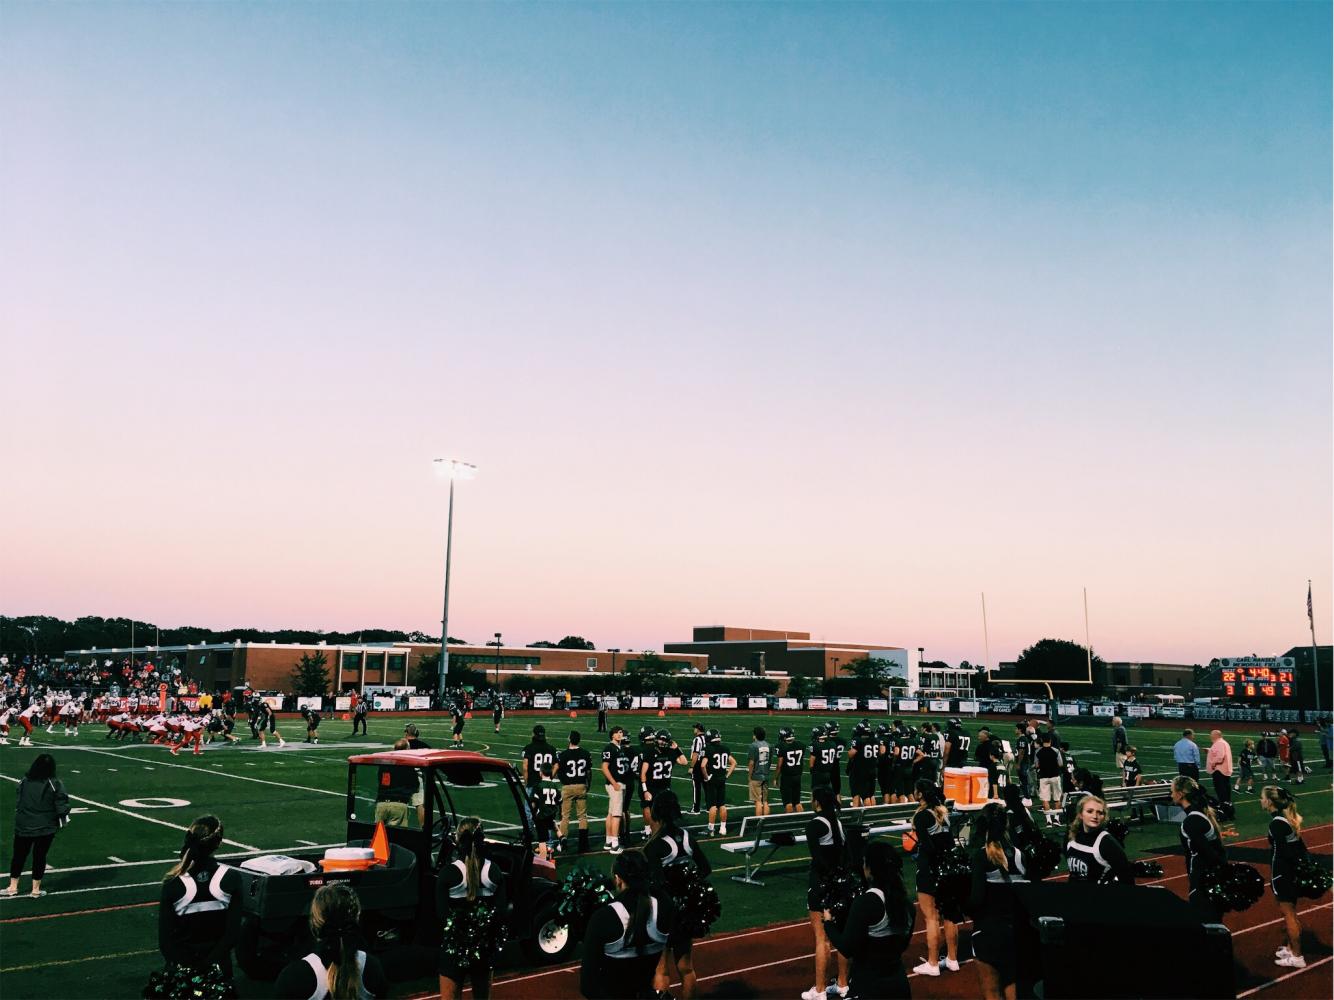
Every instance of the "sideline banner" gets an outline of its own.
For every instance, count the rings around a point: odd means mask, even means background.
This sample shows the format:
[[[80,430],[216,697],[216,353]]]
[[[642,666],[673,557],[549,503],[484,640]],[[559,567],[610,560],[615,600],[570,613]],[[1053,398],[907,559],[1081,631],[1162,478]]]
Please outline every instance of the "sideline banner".
[[[1057,710],[1059,715],[1066,716],[1078,716],[1080,712],[1078,704],[1058,703]]]
[[[283,699],[281,696],[262,696],[260,700],[276,711],[281,710]]]
[[[1130,705],[1126,707],[1126,715],[1133,718],[1150,718],[1151,707],[1147,705]]]
[[[342,696],[335,698],[335,711],[350,711],[352,707],[350,696]]]
[[[1107,705],[1092,705],[1092,714],[1097,717],[1105,717],[1110,718],[1115,716],[1116,712],[1115,706]]]
[[[663,696],[663,707],[666,709],[670,709],[674,708],[678,709],[682,707],[682,700],[681,696]]]
[[[821,697],[819,698],[811,698],[807,700],[807,708],[813,710],[823,710],[828,708],[828,699]]]
[[[322,706],[322,697],[302,696],[297,698],[297,707],[298,711],[304,708],[320,711]]]
[[[709,700],[707,696],[696,695],[690,697],[690,707],[694,709],[705,709],[709,708]]]
[[[979,702],[973,700],[969,701],[960,701],[958,705],[958,711],[962,713],[977,713],[979,710]]]
[[[728,709],[734,709],[738,707],[738,699],[734,696],[724,696],[719,698],[718,702],[719,708]]]
[[[779,710],[801,710],[801,705],[799,699],[785,697],[778,698],[778,706]]]
[[[375,695],[373,699],[373,708],[377,711],[394,711],[395,707],[395,698],[391,696]]]
[[[932,700],[928,702],[929,711],[936,712],[947,713],[950,708],[950,702],[947,700]]]
[[[1167,718],[1184,719],[1186,714],[1184,707],[1163,706],[1159,711],[1160,717]]]
[[[430,696],[425,696],[417,695],[408,697],[408,710],[426,710],[430,708]]]
[[[659,706],[659,698],[655,695],[647,695],[640,698],[641,707],[656,708]]]
[[[768,701],[767,697],[759,696],[748,696],[747,701],[747,707],[750,709],[768,709]]]
[[[1048,706],[1044,703],[1037,703],[1029,702],[1025,704],[1024,710],[1026,714],[1046,716],[1048,713]]]
[[[836,704],[836,708],[841,711],[855,711],[857,707],[857,701],[853,698],[838,698]]]
[[[889,711],[889,701],[886,699],[868,699],[868,711]]]
[[[898,710],[902,712],[916,712],[919,708],[919,702],[914,699],[901,699],[897,702]]]
[[[545,693],[543,694],[537,694],[533,696],[533,707],[537,709],[549,709],[553,707],[554,697],[551,693]]]

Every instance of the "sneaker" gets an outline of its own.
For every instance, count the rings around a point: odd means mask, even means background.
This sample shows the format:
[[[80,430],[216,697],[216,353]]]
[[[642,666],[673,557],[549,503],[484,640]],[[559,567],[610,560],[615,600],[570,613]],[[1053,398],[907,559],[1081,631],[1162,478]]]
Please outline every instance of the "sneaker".
[[[611,845],[606,848],[607,853],[614,855],[618,855],[622,853],[624,849],[618,844]]]
[[[1286,945],[1281,945],[1275,952],[1275,957],[1280,958],[1291,954],[1290,948]]]
[[[849,986],[841,986],[835,985],[826,991],[827,995],[833,995],[844,999],[848,994],[849,990]]]
[[[801,994],[801,1000],[824,1000],[827,995],[825,990],[814,986]]]
[[[1290,954],[1275,959],[1275,964],[1283,967],[1287,967],[1299,969],[1305,968],[1307,964],[1304,957]]]
[[[960,969],[960,963],[956,960],[945,959],[943,963],[946,969],[952,972],[958,972]]]
[[[719,827],[718,834],[721,836],[727,836],[727,829],[725,825]]]
[[[912,970],[915,974],[920,975],[938,977],[940,974],[939,966],[924,961]]]
[[[46,890],[34,890],[29,895],[34,899],[43,897],[48,894]],[[1300,960],[1303,967],[1305,964],[1304,960]]]
[[[15,887],[6,887],[0,890],[0,897],[15,897],[18,893],[18,889]]]

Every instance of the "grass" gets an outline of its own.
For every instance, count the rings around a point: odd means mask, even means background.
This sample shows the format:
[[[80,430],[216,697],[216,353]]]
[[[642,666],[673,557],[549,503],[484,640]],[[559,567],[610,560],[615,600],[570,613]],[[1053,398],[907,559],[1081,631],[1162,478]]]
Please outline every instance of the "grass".
[[[100,727],[85,727],[77,738],[37,731],[34,748],[0,747],[0,838],[10,844],[15,783],[38,751],[51,749],[77,812],[55,840],[44,900],[21,898],[0,900],[1,975],[5,997],[137,996],[151,972],[162,965],[156,947],[156,901],[163,872],[174,862],[186,826],[197,815],[214,812],[226,823],[226,853],[294,851],[343,842],[347,755],[385,746],[402,732],[403,717],[371,717],[369,737],[349,738],[350,724],[336,717],[325,719],[320,746],[291,742],[285,750],[261,750],[247,738],[237,747],[214,746],[201,756],[172,757],[161,747],[109,743]],[[739,856],[722,852],[714,841],[707,846],[724,912],[715,930],[726,931],[804,917],[805,848],[780,851],[763,888],[733,883],[729,876],[740,869]],[[516,762],[534,722],[542,721],[559,747],[569,727],[578,726],[595,758],[603,743],[588,712],[575,721],[553,713],[545,718],[508,718],[497,736],[481,715],[468,724],[466,747]],[[816,717],[709,712],[708,717],[743,764],[752,726],[765,725],[773,742],[780,724],[807,734]],[[1062,731],[1083,764],[1107,776],[1113,769],[1107,727],[1066,725]],[[1176,729],[1131,730],[1147,773],[1166,777],[1176,772],[1171,755]],[[1330,821],[1330,780],[1316,756],[1316,771],[1300,790],[1303,811],[1311,824]],[[1132,854],[1161,854],[1176,849],[1176,826],[1151,824],[1135,828],[1127,845]],[[1239,798],[1235,834],[1240,840],[1263,835],[1267,821],[1253,796]],[[694,718],[684,711],[663,720],[628,715],[619,719],[633,735],[645,721],[666,726],[686,746]],[[449,719],[414,719],[426,740],[438,748],[449,745]],[[733,832],[747,813],[744,773],[735,774],[729,788]],[[272,985],[237,979],[241,997],[271,997]],[[1254,731],[1233,725],[1225,732],[1236,750]],[[605,813],[605,800],[595,779],[590,814]],[[433,988],[424,981],[397,985],[398,996]],[[609,857],[598,852],[582,862],[609,868]],[[289,738],[300,738],[298,722],[281,726]],[[688,803],[688,780],[677,777],[677,790]],[[1001,720],[997,731],[1009,731],[1013,723]],[[854,720],[843,718],[844,735]],[[602,825],[593,823],[595,844]]]

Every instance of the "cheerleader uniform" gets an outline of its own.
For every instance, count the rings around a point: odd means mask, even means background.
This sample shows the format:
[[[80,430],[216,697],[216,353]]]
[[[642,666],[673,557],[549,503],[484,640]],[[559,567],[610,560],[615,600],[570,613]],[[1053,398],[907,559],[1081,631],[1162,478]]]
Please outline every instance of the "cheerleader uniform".
[[[1115,881],[1125,884],[1134,884],[1134,871],[1120,843],[1105,829],[1089,831],[1081,827],[1067,844],[1065,851],[1069,882],[1103,884]]]
[[[1277,900],[1283,903],[1297,904],[1298,894],[1293,876],[1295,865],[1307,854],[1307,849],[1300,835],[1283,815],[1274,814],[1266,832],[1271,845],[1271,887]]]
[[[275,985],[277,996],[286,1000],[326,1000],[329,996],[329,966],[337,957],[327,951],[317,951],[287,965],[280,974]],[[361,973],[361,984],[357,994],[359,1000],[371,1000],[389,995],[388,981],[377,958],[360,949],[355,954]]]
[[[818,912],[824,908],[815,901],[815,891],[827,877],[844,868],[842,847],[846,842],[842,824],[836,819],[831,820],[821,812],[807,823],[806,830],[807,845],[811,858],[808,886],[808,911]],[[837,840],[834,836],[837,827]]]
[[[951,845],[952,839],[948,825],[940,824],[931,809],[924,807],[913,816],[912,823],[917,846],[916,892],[934,897],[937,893],[939,864]]]
[[[908,980],[902,964],[902,955],[910,943],[915,924],[915,907],[909,904],[899,913],[890,915],[885,892],[872,886],[853,902],[845,927],[841,931],[831,920],[824,923],[826,935],[839,953],[850,959],[849,997],[856,998],[879,998],[894,1000],[911,997]]]
[[[159,949],[167,962],[203,971],[218,964],[227,976],[231,975],[231,948],[240,930],[241,908],[232,905],[233,895],[241,890],[241,877],[235,869],[209,858],[194,872],[166,881],[162,887],[159,910]]]
[[[1014,885],[1028,884],[1023,854],[1012,848],[1005,849],[1008,871],[997,867],[987,856],[985,850],[978,850],[972,862],[972,888],[968,907],[974,923],[971,941],[974,957],[996,969],[1003,986],[1016,983],[1015,934],[1018,906],[1013,889]]]
[[[688,831],[677,828],[662,831],[661,835],[647,844],[644,851],[650,863],[664,874],[668,868],[693,861],[701,879],[707,879],[712,870],[711,865],[697,841],[690,837]],[[668,942],[675,956],[680,957],[691,953],[692,940],[685,928],[674,930]]]
[[[639,894],[625,892],[593,913],[584,935],[580,987],[582,995],[590,1000],[629,1000],[654,996],[653,979],[660,957],[672,934],[675,915],[674,903],[664,894],[650,894],[650,913],[647,925],[647,941],[637,946],[632,924]]]
[[[1208,871],[1227,862],[1225,849],[1207,814],[1200,810],[1191,808],[1186,811],[1179,833],[1186,859],[1189,888],[1188,900],[1212,921],[1217,922],[1221,916],[1213,904],[1208,901],[1204,887],[1204,878]]]
[[[476,898],[473,902],[468,901],[467,866],[464,860],[456,859],[441,868],[437,881],[436,909],[442,921],[451,909],[460,909],[486,902],[494,905],[498,919],[503,919],[506,905],[506,893],[503,874],[489,860],[483,859],[480,868]],[[447,942],[440,947],[437,974],[461,984],[470,975],[477,977],[489,974],[496,956],[490,956],[490,963],[485,960],[477,965],[462,966],[456,957],[447,952]]]

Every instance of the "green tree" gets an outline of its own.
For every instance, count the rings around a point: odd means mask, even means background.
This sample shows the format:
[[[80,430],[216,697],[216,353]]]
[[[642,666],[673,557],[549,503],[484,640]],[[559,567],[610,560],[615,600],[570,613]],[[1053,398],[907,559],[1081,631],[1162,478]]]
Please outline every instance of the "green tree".
[[[293,687],[297,696],[323,697],[328,691],[330,680],[327,657],[322,650],[312,653],[303,654],[292,672]]]
[[[422,655],[412,669],[409,683],[420,691],[427,692],[437,692],[440,655],[438,651]],[[450,688],[463,687],[476,689],[487,686],[486,675],[451,656],[445,684]]]
[[[823,679],[799,675],[791,678],[788,684],[786,697],[804,700],[820,693],[823,688]]]
[[[660,677],[668,675],[673,672],[670,666],[657,652],[645,649],[638,658],[627,659],[625,666],[625,673],[647,677]]]
[[[1080,681],[1088,678],[1089,649],[1079,644],[1068,640],[1045,638],[1022,651],[1016,662],[1015,679],[1041,681]],[[1098,678],[1105,675],[1106,663],[1096,653],[1092,655],[1094,690],[1099,687]]]
[[[595,650],[597,646],[592,642],[587,640],[580,636],[569,636],[567,635],[556,643],[556,648],[566,649],[587,650]]]

